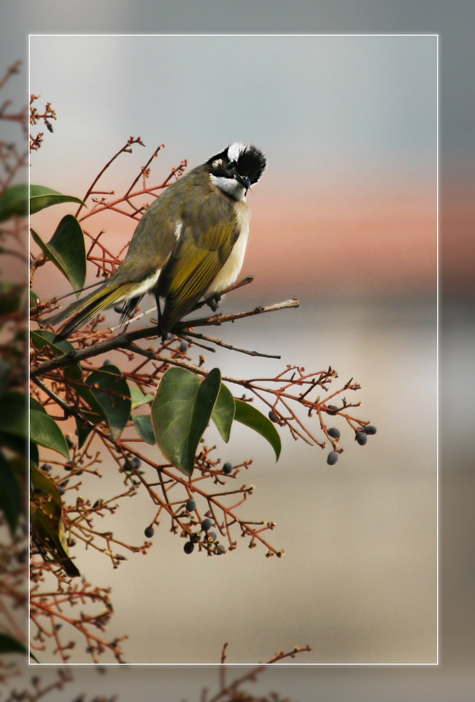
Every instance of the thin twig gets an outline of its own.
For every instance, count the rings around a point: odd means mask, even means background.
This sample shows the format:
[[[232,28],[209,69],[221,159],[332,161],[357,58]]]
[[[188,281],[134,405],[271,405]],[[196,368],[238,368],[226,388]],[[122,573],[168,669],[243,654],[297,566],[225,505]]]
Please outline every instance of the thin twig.
[[[222,347],[252,356],[256,356],[275,359],[281,359],[281,355],[275,355],[267,354],[256,351],[251,351],[247,350],[228,344],[224,342],[220,339],[214,337],[210,337],[196,332],[187,331],[185,336],[189,337],[206,340],[216,344]],[[213,351],[215,349],[210,349]],[[194,342],[195,344],[198,342]]]

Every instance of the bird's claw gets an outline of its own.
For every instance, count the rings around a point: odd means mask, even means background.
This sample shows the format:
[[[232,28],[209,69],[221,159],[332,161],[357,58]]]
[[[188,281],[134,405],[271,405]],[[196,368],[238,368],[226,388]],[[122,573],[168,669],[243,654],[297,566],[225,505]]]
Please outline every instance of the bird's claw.
[[[215,294],[207,300],[207,303],[213,312],[216,312],[221,302],[221,297],[219,294]]]

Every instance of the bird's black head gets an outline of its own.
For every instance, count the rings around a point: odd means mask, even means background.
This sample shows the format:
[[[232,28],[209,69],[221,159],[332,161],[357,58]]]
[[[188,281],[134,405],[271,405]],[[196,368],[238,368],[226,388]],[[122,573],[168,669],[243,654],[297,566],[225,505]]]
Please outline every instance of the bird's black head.
[[[266,165],[266,159],[263,153],[258,149],[252,145],[235,142],[228,147],[223,151],[206,161],[213,180],[221,189],[237,199],[242,199],[235,195],[236,185],[240,185],[246,192],[250,186],[258,181],[265,169]]]

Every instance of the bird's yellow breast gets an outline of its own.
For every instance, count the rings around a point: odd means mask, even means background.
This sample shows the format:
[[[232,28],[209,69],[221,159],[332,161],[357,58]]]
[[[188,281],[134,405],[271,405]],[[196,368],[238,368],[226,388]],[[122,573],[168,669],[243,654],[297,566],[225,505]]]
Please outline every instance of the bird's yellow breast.
[[[234,209],[237,219],[237,226],[240,233],[227,260],[205,293],[205,297],[209,297],[214,294],[219,293],[231,285],[235,282],[242,268],[249,234],[250,210],[249,205],[244,201],[234,203]]]

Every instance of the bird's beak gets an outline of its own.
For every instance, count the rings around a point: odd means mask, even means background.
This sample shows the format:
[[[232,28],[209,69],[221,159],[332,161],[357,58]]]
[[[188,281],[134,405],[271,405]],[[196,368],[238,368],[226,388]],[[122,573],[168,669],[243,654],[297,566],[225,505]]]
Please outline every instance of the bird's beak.
[[[246,189],[246,193],[249,188],[250,188],[251,184],[251,182],[249,178],[244,176],[238,175],[236,175],[236,178],[239,183]]]

